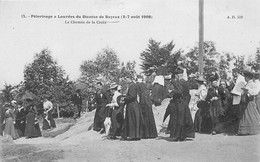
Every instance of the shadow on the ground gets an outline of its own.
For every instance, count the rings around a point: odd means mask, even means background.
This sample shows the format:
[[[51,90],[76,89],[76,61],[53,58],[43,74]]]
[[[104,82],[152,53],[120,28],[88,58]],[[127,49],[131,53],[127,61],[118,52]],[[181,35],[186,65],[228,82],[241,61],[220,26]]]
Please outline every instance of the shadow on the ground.
[[[173,138],[167,137],[159,136],[155,139],[158,140],[164,140],[170,142],[184,142],[193,141],[193,139],[187,138],[183,141],[174,141]]]

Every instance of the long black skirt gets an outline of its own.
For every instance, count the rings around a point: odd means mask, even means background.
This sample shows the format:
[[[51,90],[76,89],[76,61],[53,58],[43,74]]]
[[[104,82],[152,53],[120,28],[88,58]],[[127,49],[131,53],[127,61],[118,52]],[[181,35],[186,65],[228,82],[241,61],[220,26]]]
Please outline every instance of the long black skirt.
[[[138,103],[136,102],[138,101],[136,101],[129,103],[126,107],[125,120],[124,120],[122,136],[123,138],[127,138],[127,137],[131,139],[141,139],[143,134],[143,120],[141,111]]]
[[[170,137],[173,138],[183,140],[186,138],[195,138],[195,134],[193,126],[193,123],[190,111],[188,105],[188,104],[183,101],[177,101],[172,104],[170,118],[171,125],[170,132],[171,130]]]
[[[104,129],[104,123],[105,119],[107,116],[107,110],[105,106],[107,105],[103,104],[101,105],[97,105],[97,106],[94,118],[93,130],[96,131],[100,131],[103,127]]]
[[[142,112],[142,113],[144,124],[143,138],[156,138],[158,135],[156,126],[154,116],[152,109],[152,106],[147,104],[140,104],[140,105]]]
[[[124,109],[116,109],[118,110],[113,110],[111,114],[111,122],[110,135],[113,137],[122,135],[121,134],[124,121],[123,110]]]
[[[29,112],[26,117],[26,124],[25,133],[25,137],[29,138],[36,137],[40,137],[41,135],[40,126],[39,128],[39,124],[40,123],[36,122],[35,117],[36,117],[35,113]]]

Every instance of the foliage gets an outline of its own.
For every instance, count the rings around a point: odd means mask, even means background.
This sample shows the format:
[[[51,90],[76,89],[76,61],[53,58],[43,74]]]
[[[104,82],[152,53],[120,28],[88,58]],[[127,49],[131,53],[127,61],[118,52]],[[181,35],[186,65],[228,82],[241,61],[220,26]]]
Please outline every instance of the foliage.
[[[219,72],[220,78],[227,79],[228,73],[231,73],[230,68],[231,64],[230,66],[230,62],[234,59],[234,56],[229,53],[224,53],[224,54],[220,56],[219,68]]]
[[[97,56],[95,59],[89,60],[84,61],[80,67],[81,74],[80,81],[86,83],[88,88],[86,93],[89,93],[95,91],[95,83],[98,81],[102,81],[106,88],[108,87],[110,83],[114,82],[123,85],[125,85],[125,81],[124,77],[128,75],[132,75],[133,79],[136,74],[135,67],[137,62],[133,61],[129,61],[125,64],[123,61],[121,64],[117,54],[113,49],[109,48],[105,48],[100,52],[98,52]]]
[[[212,72],[213,72],[217,71],[218,67],[220,54],[216,51],[215,43],[211,41],[205,41],[204,44],[204,70],[203,74],[207,80],[211,75],[212,77]],[[188,75],[197,73],[198,71],[198,66],[199,50],[198,46],[196,46],[190,50],[185,56],[187,64],[187,71]]]
[[[6,84],[8,83],[5,83],[4,88],[2,91],[2,96],[1,97],[4,103],[5,102],[11,102],[13,99],[12,90],[15,88],[13,86],[9,85]]]
[[[251,67],[251,69],[255,71],[259,71],[260,69],[260,49],[258,48],[257,47],[257,51],[254,55],[250,55],[252,56],[248,58],[247,65]]]
[[[23,82],[18,83],[20,84],[14,85],[13,85],[5,83],[4,87],[5,88],[1,90],[2,92],[0,98],[2,99],[0,99],[2,103],[6,102],[10,102],[14,99],[17,94],[23,90],[24,90],[24,87]]]
[[[245,62],[244,64],[245,56],[234,56],[235,61],[234,66],[233,70],[232,68],[233,75],[237,76],[235,75],[237,74],[242,74],[242,72],[245,67]]]
[[[152,39],[150,39],[148,44],[148,48],[145,50],[140,54],[141,64],[141,68],[143,71],[145,75],[149,76],[158,69],[158,67],[164,64],[168,65],[176,65],[177,63],[176,55],[178,57],[180,56],[177,54],[171,54],[172,51],[175,46],[172,41],[169,43],[162,46],[161,47],[161,42],[158,42]],[[171,69],[174,67],[168,67]],[[175,63],[175,64],[172,63],[176,62]]]
[[[37,101],[41,103],[45,95],[49,96],[54,104],[55,105],[59,104],[68,103],[70,102],[71,97],[70,97],[73,92],[73,87],[74,83],[67,78],[69,77],[65,77],[65,73],[61,66],[59,66],[57,62],[52,58],[51,53],[48,49],[43,49],[40,53],[36,54],[35,54],[33,62],[26,65],[24,71],[24,82],[25,90],[27,90],[31,92],[37,96]]]

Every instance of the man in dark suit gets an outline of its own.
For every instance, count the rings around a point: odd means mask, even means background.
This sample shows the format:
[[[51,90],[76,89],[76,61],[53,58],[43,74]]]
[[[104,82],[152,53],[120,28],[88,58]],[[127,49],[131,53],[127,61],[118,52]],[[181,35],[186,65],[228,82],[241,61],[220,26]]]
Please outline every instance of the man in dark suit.
[[[80,93],[80,89],[77,89],[76,92],[77,93],[72,96],[72,102],[74,106],[74,117],[73,117],[74,119],[79,118],[80,118],[81,113],[82,109],[82,97]]]

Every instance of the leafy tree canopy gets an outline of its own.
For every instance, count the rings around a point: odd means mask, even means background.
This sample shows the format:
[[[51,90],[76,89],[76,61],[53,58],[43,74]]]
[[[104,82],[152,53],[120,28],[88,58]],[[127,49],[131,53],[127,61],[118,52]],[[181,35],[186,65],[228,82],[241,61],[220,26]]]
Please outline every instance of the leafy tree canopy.
[[[68,77],[65,77],[65,72],[62,68],[62,67],[58,65],[57,61],[54,60],[51,55],[51,51],[47,49],[43,49],[40,53],[35,54],[33,62],[26,65],[24,71],[24,80],[25,90],[27,90],[31,92],[37,96],[38,101],[41,101],[45,95],[52,97],[52,100],[57,102],[59,103],[63,102],[67,102],[70,100],[68,94],[72,93],[73,82],[69,81]]]

